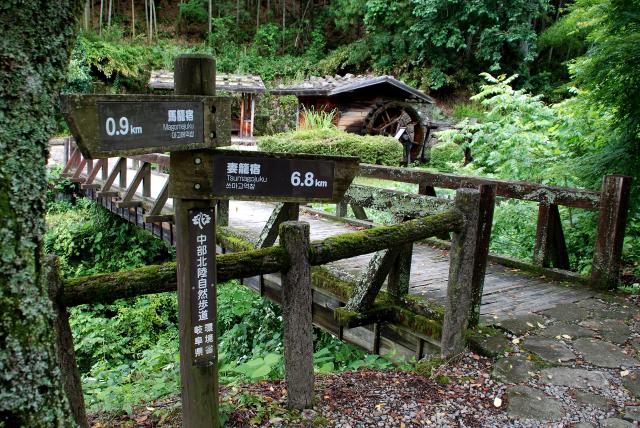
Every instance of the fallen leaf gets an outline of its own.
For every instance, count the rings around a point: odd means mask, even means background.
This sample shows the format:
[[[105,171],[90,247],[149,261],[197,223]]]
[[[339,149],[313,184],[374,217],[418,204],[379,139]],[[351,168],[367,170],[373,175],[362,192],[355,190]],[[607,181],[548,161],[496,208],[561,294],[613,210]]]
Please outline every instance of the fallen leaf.
[[[571,340],[571,336],[566,334],[563,334],[562,336],[564,339]]]
[[[532,328],[535,326],[531,323],[529,322],[528,322],[526,322],[526,325]]]
[[[518,344],[520,343],[520,339],[516,338],[514,338],[513,340],[512,338],[512,343],[514,344]]]
[[[545,325],[544,325],[539,322],[537,322],[538,327],[542,329],[546,328]]]
[[[497,397],[496,397],[493,402],[493,405],[497,408],[501,407],[502,403],[502,402],[501,398]]]
[[[629,375],[629,371],[627,370],[623,370],[620,372],[620,376],[623,377],[627,376]]]

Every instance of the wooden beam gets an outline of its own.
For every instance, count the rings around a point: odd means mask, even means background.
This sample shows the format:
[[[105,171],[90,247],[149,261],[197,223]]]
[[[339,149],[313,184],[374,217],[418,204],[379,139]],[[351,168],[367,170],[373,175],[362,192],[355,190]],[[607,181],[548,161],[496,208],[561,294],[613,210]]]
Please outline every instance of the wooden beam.
[[[357,283],[353,294],[345,306],[347,310],[355,312],[363,312],[368,310],[372,305],[376,298],[400,251],[400,247],[394,247],[376,252],[365,270],[361,275]]]
[[[131,183],[126,190],[122,200],[117,202],[116,205],[118,208],[142,206],[142,201],[137,201],[133,204],[131,204],[138,188],[145,180],[150,180],[150,176],[148,179],[147,177],[150,172],[151,165],[144,161],[137,171]],[[142,196],[148,196],[147,194]]]
[[[539,203],[537,227],[536,232],[536,240],[534,248],[534,263],[539,266],[546,267],[552,266],[559,269],[569,269],[569,258],[563,231],[561,219],[557,205],[553,204]]]
[[[287,221],[296,220],[299,218],[299,204],[286,202],[282,203],[277,203],[265,225],[263,228],[256,244],[256,248],[263,248],[271,246],[274,244],[278,236],[280,224]]]
[[[602,289],[615,289],[618,285],[621,267],[621,259],[624,236],[630,200],[632,178],[627,176],[613,175],[603,177],[602,191],[599,217],[597,227],[592,267],[591,282],[595,287]]]
[[[434,187],[454,189],[465,187],[476,188],[481,184],[496,184],[496,195],[509,198],[540,202],[545,202],[552,204],[595,210],[599,209],[600,193],[592,190],[556,187],[527,182],[502,180],[480,177],[466,176],[444,173],[437,173],[409,168],[398,168],[366,164],[360,164],[360,176],[411,183],[420,183]]]
[[[110,191],[116,178],[121,174],[123,170],[126,170],[126,158],[122,157],[119,157],[115,164],[106,181],[101,191],[97,192],[97,196],[100,197],[107,196],[106,193]],[[124,187],[126,187],[126,180]]]

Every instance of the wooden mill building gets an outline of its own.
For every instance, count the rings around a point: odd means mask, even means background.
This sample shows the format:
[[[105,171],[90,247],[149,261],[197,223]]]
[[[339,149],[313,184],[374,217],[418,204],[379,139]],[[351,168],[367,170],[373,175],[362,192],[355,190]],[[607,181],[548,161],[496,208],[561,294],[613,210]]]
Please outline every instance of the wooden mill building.
[[[239,140],[252,141],[253,136],[255,113],[255,100],[256,96],[265,92],[265,87],[263,81],[259,76],[251,75],[216,74],[216,87],[217,91],[227,92],[239,98],[239,111],[232,108],[232,136]],[[159,70],[157,71],[152,71],[148,85],[151,89],[159,91],[174,91],[174,76],[172,71]]]
[[[379,76],[346,74],[345,76],[312,77],[301,83],[287,86],[282,85],[271,91],[273,94],[286,95],[296,95],[299,100],[300,111],[298,117],[299,126],[304,124],[304,109],[328,111],[335,110],[334,124],[340,129],[359,134],[386,135],[395,137],[405,144],[412,159],[416,158],[428,134],[429,119],[420,113],[422,104],[434,104],[434,100],[423,92],[387,75]]]

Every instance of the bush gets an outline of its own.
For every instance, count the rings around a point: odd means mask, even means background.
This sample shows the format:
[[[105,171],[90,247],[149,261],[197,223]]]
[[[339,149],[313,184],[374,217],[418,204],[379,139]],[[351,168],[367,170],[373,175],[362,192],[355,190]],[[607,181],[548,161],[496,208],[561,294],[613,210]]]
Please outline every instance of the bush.
[[[458,144],[451,142],[445,142],[434,145],[431,149],[431,156],[429,162],[429,166],[443,172],[453,172],[458,167],[462,166],[464,157],[463,149]]]
[[[396,140],[390,137],[376,136],[361,136],[334,129],[313,129],[279,134],[260,138],[258,145],[261,150],[268,151],[290,153],[300,153],[341,156],[354,156],[359,157],[362,163],[396,166],[400,164],[403,154],[403,148]]]

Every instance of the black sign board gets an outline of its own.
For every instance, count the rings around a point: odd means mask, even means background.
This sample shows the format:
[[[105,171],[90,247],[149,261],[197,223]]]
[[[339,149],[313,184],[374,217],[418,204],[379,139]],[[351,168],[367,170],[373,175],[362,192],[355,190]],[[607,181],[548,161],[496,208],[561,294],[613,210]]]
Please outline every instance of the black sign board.
[[[195,365],[205,365],[216,360],[216,298],[215,275],[215,263],[214,259],[216,248],[215,237],[214,208],[189,210],[189,246],[191,265],[189,269],[191,277],[191,288],[190,293],[192,330],[190,334],[193,345],[193,361]]]
[[[234,156],[216,156],[213,160],[213,194],[232,198],[237,197],[268,196],[273,198],[282,197],[296,197],[313,199],[324,198],[331,198],[333,193],[335,161],[329,160],[314,160],[284,159],[265,157],[255,157],[247,158],[239,154]]]
[[[183,151],[224,146],[230,145],[230,101],[227,97],[183,95],[86,95],[75,94],[61,96],[62,112],[84,157],[90,159],[171,151]]]
[[[174,198],[202,200],[213,199],[255,200],[293,202],[339,202],[348,188],[359,169],[358,158],[352,157],[326,156],[303,154],[270,153],[240,150],[216,149],[217,150],[171,153],[171,172],[169,186],[169,197]]]
[[[189,143],[201,143],[205,142],[204,129],[204,104],[200,102],[178,101],[149,101],[144,103],[132,102],[98,102],[101,149],[105,151],[124,150],[134,148],[142,148],[151,144],[160,144],[169,149]]]

